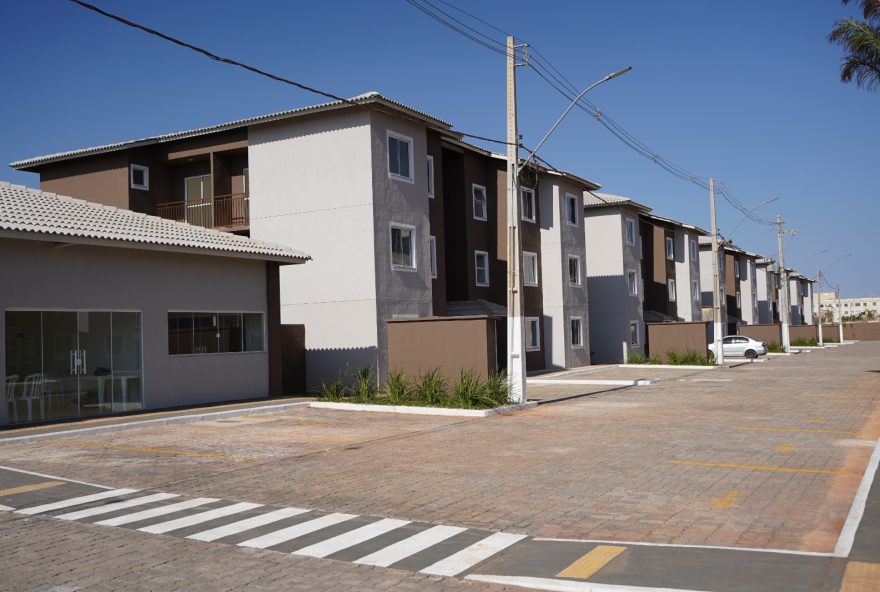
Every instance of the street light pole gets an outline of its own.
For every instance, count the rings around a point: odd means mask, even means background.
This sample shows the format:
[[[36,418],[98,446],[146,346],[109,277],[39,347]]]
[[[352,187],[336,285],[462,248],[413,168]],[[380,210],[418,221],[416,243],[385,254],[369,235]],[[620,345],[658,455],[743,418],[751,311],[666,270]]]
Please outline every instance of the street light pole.
[[[818,346],[824,346],[822,320],[821,299],[822,290],[821,281],[821,269],[817,266],[816,282],[820,289],[816,292],[817,296],[817,315],[818,337]]]
[[[783,348],[786,353],[790,353],[790,338],[789,325],[790,321],[789,288],[788,276],[786,271],[784,259],[783,235],[789,233],[794,233],[794,230],[783,230],[783,222],[779,214],[776,218],[779,261],[780,269],[779,274],[782,290],[782,298],[783,302],[781,314],[781,335]]]
[[[729,241],[731,240],[733,234],[752,212],[763,206],[778,200],[778,197],[774,197],[766,200],[758,204],[752,208],[746,211],[741,218],[733,228],[730,232],[726,233],[726,240]]]
[[[724,365],[723,342],[723,327],[721,315],[721,291],[719,267],[719,250],[714,183],[714,179],[710,177],[709,182],[711,225],[712,244],[711,242],[712,254],[713,284],[713,339],[715,346],[715,361],[716,365]]]
[[[842,317],[842,311],[840,299],[840,283],[837,284],[836,294],[838,318],[839,343],[843,344],[844,340],[844,333]]]

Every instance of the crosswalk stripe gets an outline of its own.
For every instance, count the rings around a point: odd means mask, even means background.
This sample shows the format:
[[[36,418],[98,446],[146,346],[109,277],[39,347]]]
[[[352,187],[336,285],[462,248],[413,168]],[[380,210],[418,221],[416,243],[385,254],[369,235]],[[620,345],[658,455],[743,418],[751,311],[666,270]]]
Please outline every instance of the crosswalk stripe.
[[[418,533],[412,536],[359,559],[355,563],[386,567],[413,555],[462,532],[467,528],[439,525]]]
[[[178,497],[179,494],[161,493],[150,495],[131,499],[106,505],[72,512],[56,516],[56,518],[66,520],[74,520],[112,512],[153,502],[160,501],[171,498]]]
[[[165,533],[202,523],[218,518],[233,515],[248,510],[262,506],[262,504],[250,503],[242,502],[180,518],[147,526],[137,530],[148,533],[159,534]]]
[[[495,533],[468,547],[463,550],[443,559],[424,569],[420,573],[445,576],[455,576],[503,550],[526,537],[526,535],[517,535],[505,533]]]
[[[0,505],[0,511],[14,511],[14,508],[8,506],[2,505]]]
[[[228,536],[233,535],[294,516],[308,512],[306,509],[294,508],[286,508],[270,512],[229,524],[191,535],[186,538],[203,541],[213,541]]]
[[[121,496],[139,491],[135,489],[115,489],[113,490],[105,491],[98,493],[69,499],[53,503],[46,504],[18,510],[17,513],[28,515],[32,515],[83,504],[104,499]]]
[[[372,539],[393,530],[410,523],[410,521],[393,519],[384,519],[304,548],[294,552],[293,554],[322,558],[337,552]]]
[[[305,535],[316,531],[351,519],[356,517],[355,515],[338,513],[334,513],[283,529],[276,531],[239,543],[239,546],[258,548],[267,548]]]
[[[219,501],[214,498],[196,498],[191,500],[125,515],[97,522],[94,524],[109,526],[117,526],[172,513],[178,511],[200,506],[209,503]]]

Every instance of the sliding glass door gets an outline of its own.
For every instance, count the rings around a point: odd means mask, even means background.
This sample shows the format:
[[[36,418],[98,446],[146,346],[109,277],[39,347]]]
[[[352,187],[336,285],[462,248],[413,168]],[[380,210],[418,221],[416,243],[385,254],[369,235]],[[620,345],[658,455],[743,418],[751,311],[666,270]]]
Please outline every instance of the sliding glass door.
[[[78,311],[6,311],[6,366],[5,389],[8,419],[10,423],[25,423],[61,418],[95,416],[140,409],[142,402],[141,335],[141,313],[135,312]]]

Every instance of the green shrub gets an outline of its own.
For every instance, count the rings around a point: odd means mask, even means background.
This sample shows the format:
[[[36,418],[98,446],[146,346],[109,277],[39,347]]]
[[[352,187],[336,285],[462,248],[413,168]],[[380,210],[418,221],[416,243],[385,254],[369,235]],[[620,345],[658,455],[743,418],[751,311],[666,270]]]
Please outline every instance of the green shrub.
[[[329,384],[329,385],[322,382],[322,386],[316,398],[327,401],[341,401],[345,395],[345,386],[341,377],[339,377],[334,381]]]
[[[666,355],[670,365],[693,365],[698,366],[707,365],[711,365],[706,356],[701,354],[692,348],[690,348],[682,352],[668,352]]]
[[[645,356],[641,352],[637,351],[633,351],[628,353],[627,362],[629,364],[643,364],[647,363]]]
[[[415,387],[415,395],[417,400],[422,404],[429,406],[445,406],[449,401],[448,385],[446,380],[440,373],[438,369],[434,369],[422,375],[419,382]]]
[[[783,347],[777,342],[771,341],[766,344],[767,351],[771,353],[784,353],[785,351]]]
[[[388,379],[382,390],[387,403],[394,405],[399,405],[411,403],[413,396],[413,392],[407,377],[404,372],[400,371],[390,372]]]
[[[376,390],[374,384],[372,368],[366,365],[358,370],[355,377],[355,382],[351,392],[356,403],[369,403],[375,398]]]
[[[658,356],[654,355],[655,356],[650,356],[646,359],[646,363],[650,365],[658,365],[663,364],[663,363],[662,359]]]
[[[492,402],[492,407],[497,407],[505,405],[510,402],[510,387],[506,373],[502,372],[490,375],[485,384],[486,394],[487,399]]]
[[[803,339],[805,338],[799,338],[792,341],[791,344],[792,346],[801,347],[813,347],[818,346],[818,338]]]
[[[456,403],[455,407],[466,408],[470,408],[481,407],[491,405],[491,401],[487,399],[485,386],[473,372],[467,371],[462,371],[452,388],[452,396]]]

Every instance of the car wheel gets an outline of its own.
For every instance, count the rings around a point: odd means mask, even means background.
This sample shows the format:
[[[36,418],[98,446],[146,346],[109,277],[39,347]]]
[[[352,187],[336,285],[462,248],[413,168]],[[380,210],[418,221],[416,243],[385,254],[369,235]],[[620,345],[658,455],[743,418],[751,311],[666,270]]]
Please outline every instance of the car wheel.
[[[745,356],[749,359],[755,359],[758,357],[757,353],[753,350],[748,350],[745,352]]]
[[[707,353],[707,357],[708,361],[714,361],[715,357],[714,353],[712,350],[708,350]]]

